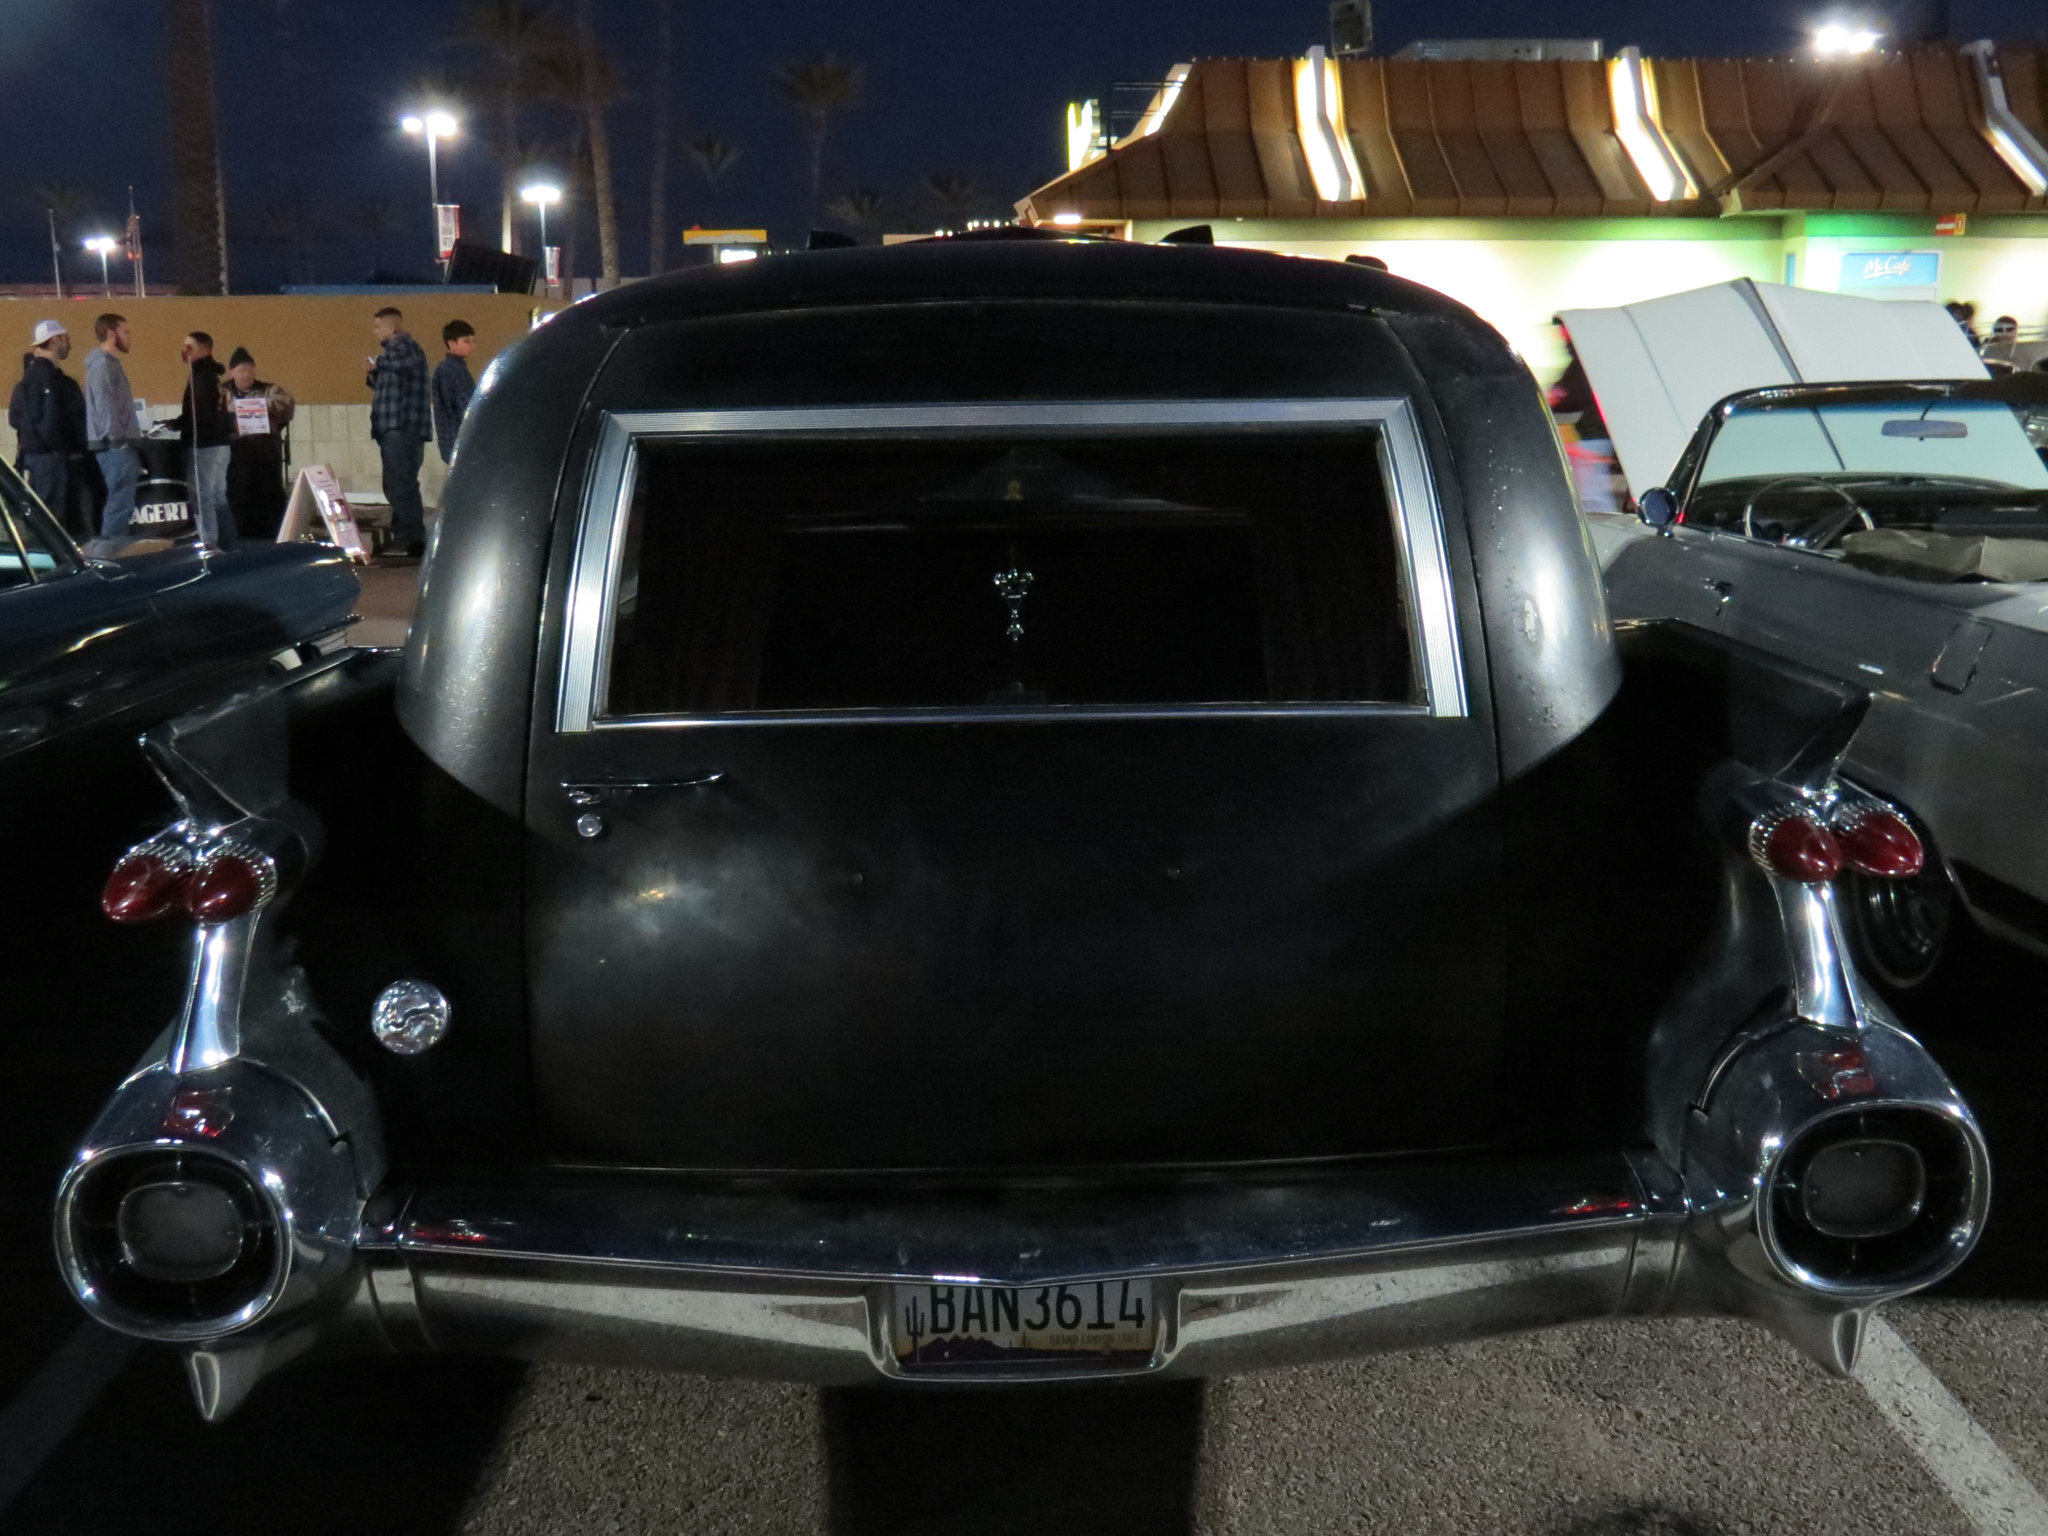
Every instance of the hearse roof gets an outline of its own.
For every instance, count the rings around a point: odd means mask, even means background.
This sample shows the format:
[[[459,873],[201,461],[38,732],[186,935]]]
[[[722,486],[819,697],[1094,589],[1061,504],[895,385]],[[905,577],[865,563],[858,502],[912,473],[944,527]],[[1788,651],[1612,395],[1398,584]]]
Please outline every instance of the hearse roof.
[[[628,328],[707,316],[848,305],[989,300],[1105,300],[1266,305],[1333,312],[1376,312],[1434,316],[1486,327],[1471,311],[1435,290],[1359,265],[1221,247],[1148,245],[1117,241],[1026,238],[939,238],[895,245],[789,253],[675,273],[598,296],[576,307],[598,324]]]

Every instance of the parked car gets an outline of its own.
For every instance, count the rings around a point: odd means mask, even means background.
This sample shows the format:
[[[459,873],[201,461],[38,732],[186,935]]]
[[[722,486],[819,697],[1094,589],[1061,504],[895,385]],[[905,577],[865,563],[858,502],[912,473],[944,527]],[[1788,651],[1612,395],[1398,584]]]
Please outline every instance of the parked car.
[[[1224,1372],[1606,1316],[1706,1312],[1760,1318],[1834,1371],[1848,1370],[1870,1308],[1947,1274],[1975,1243],[1989,1198],[1985,1142],[1941,1070],[1860,983],[1839,942],[1833,882],[1844,867],[1907,874],[1919,853],[1899,818],[1833,776],[1864,691],[1685,624],[1614,630],[1540,394],[1499,335],[1444,296],[1375,271],[1252,253],[1009,237],[781,256],[636,284],[551,318],[481,382],[403,660],[337,655],[150,737],[180,815],[114,869],[109,912],[175,923],[193,938],[188,1004],[90,1129],[55,1202],[62,1271],[94,1318],[184,1350],[200,1410],[217,1419],[281,1363],[323,1351],[440,1349],[841,1383],[1005,1382]]]
[[[33,1101],[16,1105],[0,1148],[21,1192],[52,1186],[67,1164],[70,1142],[104,1097],[106,1083],[144,1048],[177,998],[178,936],[162,931],[146,940],[109,932],[95,905],[110,860],[160,822],[164,792],[134,745],[141,732],[339,647],[357,595],[357,582],[336,552],[309,547],[204,555],[188,545],[115,560],[86,559],[12,469],[0,464],[0,783],[5,793],[5,880],[0,882],[0,969],[8,978],[10,1045],[23,1080],[36,1083]],[[10,1293],[33,1329],[46,1305],[52,1331],[63,1323],[69,1304],[45,1272]]]
[[[1898,988],[1919,985],[1935,972],[1957,923],[1973,920],[2000,936],[2048,953],[2048,825],[2040,813],[2048,747],[2048,543],[2048,377],[2020,373],[2004,379],[1768,389],[1739,393],[1710,410],[1666,485],[1643,494],[1641,518],[1593,518],[1614,610],[1622,616],[1683,618],[1832,674],[1866,679],[1874,700],[1845,757],[1844,774],[1904,810],[1931,848],[1923,873],[1912,881],[1849,879],[1845,907],[1864,967]]]
[[[69,911],[99,888],[106,864],[161,806],[161,791],[133,746],[138,734],[195,706],[342,647],[359,588],[347,561],[331,548],[304,546],[215,554],[182,544],[115,560],[86,558],[13,470],[0,464],[0,778],[17,813],[8,825],[8,879],[0,907],[0,952],[15,977],[44,974],[39,952],[50,942],[50,905]],[[76,993],[82,978],[70,977],[64,988]]]

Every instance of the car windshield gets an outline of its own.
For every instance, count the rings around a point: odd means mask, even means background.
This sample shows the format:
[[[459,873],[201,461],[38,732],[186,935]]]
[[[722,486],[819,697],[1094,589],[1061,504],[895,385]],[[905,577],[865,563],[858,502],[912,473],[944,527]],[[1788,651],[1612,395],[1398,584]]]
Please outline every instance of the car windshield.
[[[30,490],[4,465],[0,465],[0,589],[32,585],[37,581],[70,569],[70,559]]]
[[[1794,546],[1837,553],[1852,562],[1937,579],[2048,580],[2048,396],[1989,398],[1978,385],[1965,394],[1919,389],[1888,397],[1861,390],[1843,399],[1766,398],[1736,405],[1713,436],[1685,512],[1686,521]]]

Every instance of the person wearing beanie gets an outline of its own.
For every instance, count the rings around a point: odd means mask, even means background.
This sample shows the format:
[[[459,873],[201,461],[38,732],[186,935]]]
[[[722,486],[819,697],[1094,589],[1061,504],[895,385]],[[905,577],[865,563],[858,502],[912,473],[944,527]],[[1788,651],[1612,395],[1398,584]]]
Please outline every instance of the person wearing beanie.
[[[292,395],[280,386],[257,379],[255,360],[245,347],[237,347],[230,357],[223,384],[223,395],[236,422],[227,479],[228,504],[237,532],[242,539],[275,540],[287,505],[285,429],[296,410]],[[237,401],[262,401],[262,413],[237,407]]]

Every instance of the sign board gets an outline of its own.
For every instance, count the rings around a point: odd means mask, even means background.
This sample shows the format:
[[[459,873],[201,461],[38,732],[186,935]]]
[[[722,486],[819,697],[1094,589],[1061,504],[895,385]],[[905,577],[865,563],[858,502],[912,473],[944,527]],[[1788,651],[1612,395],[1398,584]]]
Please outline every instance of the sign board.
[[[183,499],[146,500],[139,497],[131,513],[130,525],[133,536],[176,536],[190,531],[191,521],[189,503]]]
[[[1838,284],[1839,291],[1864,293],[1903,289],[1926,290],[1939,287],[1940,253],[1932,251],[1849,251],[1842,253]]]
[[[314,515],[319,517],[330,541],[356,561],[368,563],[369,553],[342,492],[328,465],[307,465],[297,474],[277,538],[278,543],[297,542],[311,532]]]
[[[560,269],[562,247],[554,245],[544,247],[544,282],[550,286],[558,285],[561,278]]]
[[[434,207],[440,260],[451,260],[460,232],[460,205],[436,203]]]
[[[270,434],[271,426],[267,399],[262,396],[235,397],[232,404],[237,437],[243,437]]]
[[[763,229],[712,229],[692,228],[683,231],[683,241],[686,246],[751,244],[764,246],[767,242],[767,231]]]
[[[1963,213],[1955,213],[1937,218],[1933,232],[1938,236],[1959,237],[1967,234],[1967,215]]]

